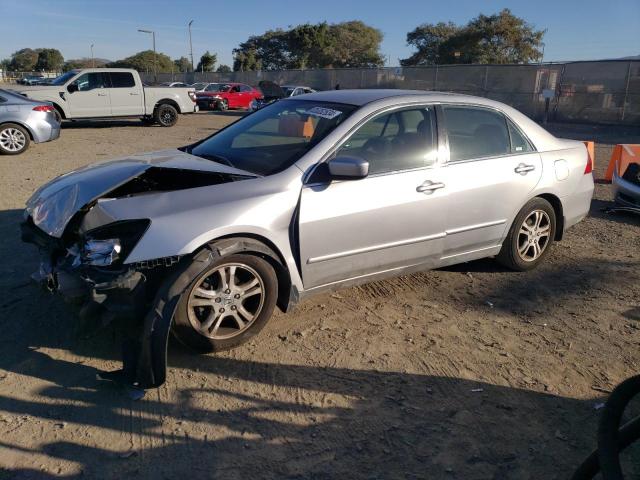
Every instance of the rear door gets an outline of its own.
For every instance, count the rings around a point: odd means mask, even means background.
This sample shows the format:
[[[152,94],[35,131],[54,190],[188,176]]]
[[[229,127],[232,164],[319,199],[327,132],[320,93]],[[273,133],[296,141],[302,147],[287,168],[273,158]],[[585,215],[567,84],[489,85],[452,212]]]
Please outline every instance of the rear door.
[[[442,105],[442,110],[450,158],[442,171],[448,195],[446,219],[446,238],[444,256],[449,257],[489,249],[499,244],[517,211],[525,204],[541,177],[542,163],[539,155],[517,126],[500,111],[488,107],[457,105]]]
[[[110,82],[111,87],[110,92],[112,116],[136,116],[144,114],[144,97],[141,84],[137,86],[134,75],[130,72],[109,72]]]
[[[109,90],[109,80],[106,74],[102,72],[89,72],[81,75],[72,82],[67,88],[68,91],[65,95],[71,118],[79,118],[102,117],[111,116],[111,108]],[[71,85],[74,85],[76,89],[70,89]]]
[[[383,113],[366,122],[340,146],[333,156],[355,156],[366,159],[370,166],[367,178],[356,180],[333,180],[322,173],[327,164],[321,164],[302,190],[299,217],[300,259],[305,289],[357,278],[365,278],[376,273],[397,271],[403,267],[415,265],[436,266],[443,250],[446,190],[440,188],[441,173],[437,163],[437,148],[434,107],[423,105]]]
[[[238,102],[238,107],[243,108],[248,108],[252,100],[254,99],[253,90],[250,86],[246,85],[239,85]]]

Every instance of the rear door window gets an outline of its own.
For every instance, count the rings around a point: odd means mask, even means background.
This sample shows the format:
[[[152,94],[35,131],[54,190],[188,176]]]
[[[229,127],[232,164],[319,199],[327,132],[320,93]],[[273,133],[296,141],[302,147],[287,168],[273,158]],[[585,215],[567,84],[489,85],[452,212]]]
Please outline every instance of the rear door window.
[[[506,119],[504,115],[494,110],[480,107],[464,106],[444,106],[443,108],[450,153],[450,162],[461,161],[507,155],[511,154],[511,142]]]
[[[135,86],[135,81],[132,73],[128,72],[110,72],[109,75],[111,80],[111,84],[112,88],[130,88]]]

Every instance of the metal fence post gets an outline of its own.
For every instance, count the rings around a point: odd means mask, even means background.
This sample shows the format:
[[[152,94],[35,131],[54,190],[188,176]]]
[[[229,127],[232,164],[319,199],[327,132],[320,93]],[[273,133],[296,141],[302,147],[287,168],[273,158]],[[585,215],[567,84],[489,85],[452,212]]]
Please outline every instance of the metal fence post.
[[[624,97],[622,105],[621,120],[622,121],[624,121],[626,105],[627,101],[629,85],[631,73],[631,61],[629,61],[628,65],[626,82],[625,87]]]
[[[557,119],[557,112],[559,105],[560,98],[562,93],[563,83],[566,66],[568,64],[563,64],[561,71],[557,89],[556,90],[556,95],[554,108],[553,113],[553,121],[555,122]]]

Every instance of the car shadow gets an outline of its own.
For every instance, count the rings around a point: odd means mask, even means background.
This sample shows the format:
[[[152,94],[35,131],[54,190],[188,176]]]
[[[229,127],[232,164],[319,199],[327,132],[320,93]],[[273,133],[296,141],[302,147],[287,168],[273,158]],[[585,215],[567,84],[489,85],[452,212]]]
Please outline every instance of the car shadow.
[[[640,226],[640,214],[623,211],[609,211],[609,209],[613,209],[617,206],[615,202],[596,199],[592,199],[589,215],[594,218],[602,220],[630,225]]]
[[[4,435],[0,447],[17,454],[45,456],[55,463],[66,461],[79,466],[83,478],[127,478],[137,473],[144,478],[172,478],[187,471],[194,477],[261,478],[423,478],[426,471],[429,478],[566,478],[594,446],[597,415],[591,402],[489,383],[428,374],[280,364],[222,357],[196,356],[172,348],[172,367],[176,371],[207,378],[206,384],[172,392],[167,388],[138,402],[133,402],[115,388],[97,383],[89,366],[57,359],[37,351],[31,351],[29,359],[8,370],[13,375],[35,377],[46,384],[27,399],[18,392],[1,390],[0,410],[16,418],[30,418],[47,429],[39,441],[20,445]],[[27,470],[9,470],[15,479],[31,472]],[[80,432],[92,432],[98,442],[81,438]],[[63,350],[71,345],[59,344]]]
[[[139,119],[128,119],[106,120],[76,120],[70,121],[66,120],[62,122],[62,129],[82,129],[89,128],[93,129],[98,128],[127,127],[154,127],[163,128],[158,125],[146,123]]]

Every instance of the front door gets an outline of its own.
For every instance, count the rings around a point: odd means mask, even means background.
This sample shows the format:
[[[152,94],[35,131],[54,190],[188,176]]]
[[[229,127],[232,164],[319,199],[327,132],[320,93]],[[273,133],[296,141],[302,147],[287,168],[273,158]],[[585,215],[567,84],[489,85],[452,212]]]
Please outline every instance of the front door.
[[[112,114],[114,116],[137,116],[145,114],[143,89],[141,85],[137,86],[132,72],[110,72],[109,75],[111,82],[110,94]]]
[[[539,155],[519,129],[500,112],[493,109],[471,106],[444,106],[443,110],[450,154],[448,163],[442,170],[448,193],[446,220],[446,238],[444,256],[449,258],[475,252],[481,256],[483,250],[491,249],[499,245],[515,215],[526,202],[541,177],[542,165]]]
[[[446,193],[437,162],[437,147],[434,110],[430,105],[395,110],[377,116],[363,124],[331,157],[356,156],[369,161],[369,176],[359,180],[333,180],[323,177],[322,170],[327,164],[320,165],[302,190],[299,219],[300,260],[305,290],[351,279],[364,279],[378,273],[397,271],[403,267],[418,265],[436,266],[443,249]]]
[[[79,118],[102,117],[111,116],[111,108],[108,84],[108,79],[104,73],[100,72],[89,72],[81,75],[67,87],[66,99],[71,118]]]

